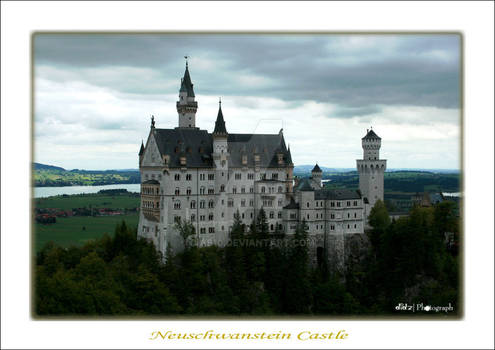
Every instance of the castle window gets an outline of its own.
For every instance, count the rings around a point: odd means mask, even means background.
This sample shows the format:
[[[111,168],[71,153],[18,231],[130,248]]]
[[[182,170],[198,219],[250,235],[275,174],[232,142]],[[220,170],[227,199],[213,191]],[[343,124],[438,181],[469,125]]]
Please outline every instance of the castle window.
[[[348,213],[348,218],[350,218],[350,213]]]
[[[215,233],[215,228],[214,227],[210,227],[209,229],[209,233]]]
[[[225,185],[222,184],[220,187],[220,192],[225,192]]]
[[[192,175],[190,174],[186,174],[186,181],[191,181],[192,179]]]
[[[175,174],[174,177],[175,180],[178,181],[180,180],[180,174]]]
[[[206,174],[202,173],[200,175],[200,180],[205,180],[205,175]]]
[[[270,226],[270,230],[273,231],[274,230],[274,226],[272,223]]]
[[[358,204],[357,200],[356,202],[355,200],[353,203],[354,206],[357,206]]]
[[[278,179],[278,173],[272,173],[272,179]]]
[[[174,216],[174,222],[176,223],[180,223],[181,219],[181,217],[179,216]]]
[[[278,206],[281,207],[282,205],[282,201],[280,198],[278,201]]]
[[[348,201],[347,202],[347,206],[348,208],[351,204],[350,203],[352,202]]]
[[[282,218],[282,212],[278,212],[278,215],[277,215],[279,219]]]
[[[208,188],[208,194],[214,194],[214,188]]]
[[[206,228],[200,228],[200,232],[201,234],[205,234],[206,232]]]
[[[281,193],[283,192],[283,187],[281,186],[278,187],[278,192]]]
[[[250,216],[251,220],[253,217],[253,213],[251,211]]]
[[[214,219],[214,215],[215,214],[211,213],[209,215],[209,221],[213,221]]]
[[[354,224],[354,228],[356,228],[356,224]]]
[[[253,193],[254,192],[254,188],[252,187],[250,187],[250,193]]]
[[[214,180],[214,174],[208,174],[208,180]]]
[[[241,202],[241,207],[245,207],[246,206],[246,202],[245,199],[242,199]]]
[[[263,185],[261,188],[261,193],[265,193],[265,188]]]
[[[337,207],[341,207],[341,202],[338,201],[337,203]]]
[[[192,200],[194,201],[191,201],[190,206],[191,209],[195,209],[196,207],[196,201]]]
[[[307,214],[307,218],[309,221],[310,216],[311,215]]]
[[[189,186],[186,191],[187,195],[191,195],[191,189]]]
[[[208,203],[208,208],[214,208],[214,201],[212,200],[211,199]]]
[[[194,222],[196,218],[195,219],[195,214],[192,214],[190,218],[192,223],[193,222]]]
[[[200,209],[204,209],[205,207],[205,202],[206,201],[202,200],[200,202]]]
[[[201,187],[200,190],[200,194],[205,194],[205,187]]]
[[[333,230],[331,231],[335,230],[335,226],[333,225],[331,225],[330,228],[330,230]]]
[[[242,178],[242,174],[240,173],[236,173],[235,176],[235,180],[241,180]]]
[[[307,208],[309,208],[310,204],[311,203],[307,202]]]
[[[237,189],[236,186],[233,186],[232,191],[235,195],[237,193]]]
[[[274,217],[274,213],[272,210],[269,214],[270,219],[273,219]]]
[[[248,156],[244,155],[242,157],[242,164],[245,165],[247,164],[247,157]]]
[[[228,207],[233,207],[234,205],[234,200],[233,199],[229,199],[228,202]]]
[[[331,201],[330,204],[331,207],[335,207],[335,202]]]
[[[248,173],[247,176],[248,180],[253,180],[254,178],[254,174],[252,173]]]
[[[180,195],[180,190],[177,186],[175,190],[175,195]]]
[[[259,162],[260,161],[260,157],[257,153],[254,157],[255,162]]]
[[[241,187],[241,193],[243,193],[244,195],[245,191],[245,187],[243,187],[245,186]]]
[[[245,213],[244,214],[243,212],[241,216],[243,220],[245,217]]]
[[[354,218],[357,218],[357,213],[354,213]]]
[[[315,203],[316,205],[317,208],[319,204],[318,202]]]
[[[205,215],[200,215],[200,221],[205,221]]]
[[[335,219],[335,214],[332,213],[331,215],[331,219]]]
[[[265,180],[266,179],[266,175],[267,174],[264,173],[260,174],[260,178],[261,180]]]
[[[181,202],[175,202],[174,205],[174,209],[178,210],[181,209]]]
[[[224,218],[224,212],[222,212],[221,215],[222,218]]]
[[[249,204],[252,208],[254,205],[254,200],[251,199],[249,203]]]
[[[295,213],[291,213],[290,215],[290,219],[296,219],[296,214]]]

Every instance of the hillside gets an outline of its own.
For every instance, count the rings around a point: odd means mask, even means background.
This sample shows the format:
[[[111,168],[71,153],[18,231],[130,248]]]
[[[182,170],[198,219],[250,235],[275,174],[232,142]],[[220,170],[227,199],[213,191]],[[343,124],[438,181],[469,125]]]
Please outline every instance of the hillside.
[[[33,163],[33,170],[34,186],[38,187],[57,186],[75,186],[80,185],[84,186],[93,185],[126,184],[133,184],[140,183],[140,174],[138,170],[106,170],[102,171],[98,170],[81,170],[77,169],[69,170],[59,167],[37,163]]]

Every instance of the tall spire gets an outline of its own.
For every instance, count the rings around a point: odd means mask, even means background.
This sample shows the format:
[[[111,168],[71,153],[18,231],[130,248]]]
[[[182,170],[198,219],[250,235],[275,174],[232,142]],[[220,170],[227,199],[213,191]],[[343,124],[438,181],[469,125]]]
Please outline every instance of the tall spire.
[[[187,96],[191,97],[195,97],[193,86],[188,68],[187,56],[185,56],[186,60],[186,67],[184,75],[182,79],[181,80],[181,85],[180,92],[187,92]]]
[[[144,153],[144,146],[143,141],[142,139],[141,148],[140,146],[139,156],[143,155]]]
[[[221,107],[221,99],[219,99],[219,108],[216,121],[215,124],[215,128],[213,134],[227,134],[227,129],[226,131],[225,123]]]

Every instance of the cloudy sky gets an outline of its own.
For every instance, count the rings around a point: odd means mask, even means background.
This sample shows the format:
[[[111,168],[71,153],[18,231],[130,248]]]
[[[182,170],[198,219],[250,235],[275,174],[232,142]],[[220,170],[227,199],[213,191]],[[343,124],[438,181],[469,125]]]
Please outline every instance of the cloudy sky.
[[[213,131],[220,96],[227,129],[231,133],[277,133],[282,127],[296,165],[319,163],[324,166],[352,168],[362,155],[360,140],[371,125],[382,140],[381,158],[388,159],[388,168],[459,169],[460,129],[460,38],[456,35],[287,35],[241,35],[159,34],[68,35],[38,34],[34,37],[35,111],[34,115],[35,161],[71,169],[112,169],[137,168],[139,145],[147,137],[152,113],[158,128],[174,128],[178,123],[175,105],[185,65],[184,55],[190,55],[189,66],[198,104],[197,127]]]

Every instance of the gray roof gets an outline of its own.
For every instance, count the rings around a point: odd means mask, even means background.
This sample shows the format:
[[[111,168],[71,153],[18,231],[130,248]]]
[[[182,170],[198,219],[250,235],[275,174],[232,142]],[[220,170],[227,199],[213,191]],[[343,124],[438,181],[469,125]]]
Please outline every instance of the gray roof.
[[[169,167],[180,167],[180,155],[185,153],[187,167],[213,167],[212,156],[212,139],[210,134],[205,130],[201,130],[198,128],[177,128],[173,129],[154,129],[155,138],[161,155],[170,155]]]
[[[343,200],[360,199],[361,195],[358,190],[340,189],[322,189],[315,191],[315,200]]]
[[[296,203],[293,197],[291,195],[290,199],[290,203],[287,205],[282,208],[284,209],[299,209],[299,203]]]
[[[371,128],[367,133],[362,139],[381,139]]]
[[[217,116],[217,118],[215,124],[214,134],[227,134],[227,132],[223,115],[221,107],[221,103],[219,106],[219,110]]]
[[[309,179],[305,178],[303,179],[301,179],[297,187],[296,186],[296,191],[314,191],[314,190],[309,181]]]
[[[143,142],[142,142],[139,153],[139,157],[140,156],[144,154],[144,147]]]
[[[319,172],[321,173],[322,171],[318,165],[317,163],[314,168],[313,167],[312,172]]]
[[[159,150],[161,155],[170,155],[169,167],[180,167],[180,154],[186,155],[186,163],[187,167],[213,167],[212,155],[213,151],[213,136],[205,130],[201,130],[198,128],[177,128],[173,129],[154,129],[154,133]],[[255,167],[254,155],[259,153],[260,159],[259,167],[278,167],[293,166],[291,158],[285,144],[283,133],[277,134],[228,134],[227,139],[230,156],[229,167]],[[278,164],[278,153],[282,154],[284,162],[283,166]],[[242,155],[247,155],[247,165],[242,164]]]
[[[284,138],[281,132],[278,134],[228,134],[228,144],[230,156],[229,167],[243,167],[242,160],[242,155],[247,155],[247,166],[252,168],[255,164],[254,157],[257,153],[260,157],[260,161],[259,165],[262,167],[280,167],[277,154],[280,153],[283,155],[284,164],[281,166],[288,166],[293,165],[286,147]]]
[[[195,97],[193,86],[190,76],[187,63],[186,64],[186,69],[184,75],[183,79],[182,77],[180,92],[187,92],[187,95],[191,97]]]

